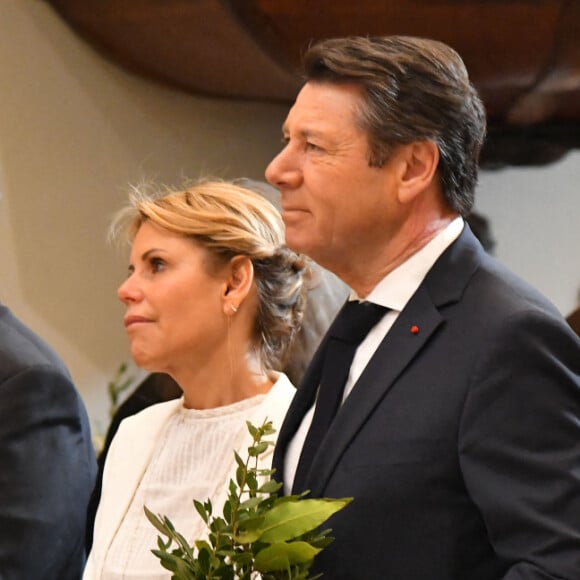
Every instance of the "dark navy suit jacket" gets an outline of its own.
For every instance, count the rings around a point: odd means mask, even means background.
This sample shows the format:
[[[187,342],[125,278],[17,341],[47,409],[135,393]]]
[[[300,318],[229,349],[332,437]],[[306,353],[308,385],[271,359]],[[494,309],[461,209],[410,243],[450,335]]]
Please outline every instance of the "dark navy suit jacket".
[[[49,347],[11,314],[7,308],[0,304],[0,580],[77,580],[81,578],[85,560],[84,542],[86,511],[96,472],[96,462],[90,436],[89,422],[82,402],[63,363]]]
[[[436,262],[379,347],[337,415],[312,464],[305,487],[313,497],[354,497],[354,501],[328,521],[336,540],[318,556],[314,569],[330,580],[350,579],[407,580],[580,580],[580,341],[549,301],[489,257],[467,228]],[[299,389],[279,435],[274,461],[278,479],[283,480],[283,460],[287,446],[316,393]],[[311,365],[315,368],[319,358],[316,354]]]

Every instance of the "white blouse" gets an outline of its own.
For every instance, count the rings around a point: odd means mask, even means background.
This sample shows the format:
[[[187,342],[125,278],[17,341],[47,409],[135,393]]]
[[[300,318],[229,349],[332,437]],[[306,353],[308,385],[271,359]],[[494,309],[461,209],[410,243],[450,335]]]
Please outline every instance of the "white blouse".
[[[214,515],[221,515],[230,479],[235,479],[236,464],[234,458],[234,449],[245,458],[250,440],[246,424],[248,420],[258,426],[267,417],[280,413],[280,396],[273,396],[273,391],[291,388],[287,378],[282,374],[270,393],[253,397],[224,407],[205,410],[186,409],[182,404],[170,417],[156,442],[149,462],[104,556],[102,571],[98,577],[104,580],[167,580],[172,576],[151,552],[157,545],[158,532],[145,516],[143,505],[155,513],[168,516],[177,530],[191,542],[207,535],[206,526],[193,505],[194,498],[203,502],[211,498]],[[272,460],[270,455],[261,467],[269,467]]]

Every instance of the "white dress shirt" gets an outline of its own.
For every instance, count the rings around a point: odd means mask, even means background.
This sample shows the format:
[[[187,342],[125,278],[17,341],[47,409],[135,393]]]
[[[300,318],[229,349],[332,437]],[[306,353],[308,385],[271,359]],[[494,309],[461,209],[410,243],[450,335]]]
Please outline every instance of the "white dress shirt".
[[[458,238],[464,227],[464,222],[461,217],[457,217],[423,247],[382,279],[364,300],[389,308],[389,310],[377,324],[372,328],[356,350],[344,389],[343,402],[348,396],[373,355],[403,309],[416,291],[431,268],[444,251]],[[290,494],[303,445],[313,418],[315,405],[305,414],[303,421],[289,444],[284,461],[284,489],[286,494]],[[355,292],[351,291],[350,300],[360,299]]]

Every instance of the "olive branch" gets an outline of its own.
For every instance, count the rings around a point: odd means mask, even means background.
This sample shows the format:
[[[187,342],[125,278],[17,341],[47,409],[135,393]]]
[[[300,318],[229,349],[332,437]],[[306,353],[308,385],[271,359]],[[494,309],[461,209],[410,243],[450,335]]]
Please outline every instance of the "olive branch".
[[[353,498],[331,499],[305,499],[308,492],[298,495],[282,496],[278,493],[282,484],[272,479],[274,469],[258,469],[258,458],[275,444],[266,438],[276,433],[271,422],[265,421],[260,428],[246,422],[252,441],[245,461],[234,451],[236,465],[236,481],[230,479],[228,495],[221,516],[214,516],[212,503],[209,499],[203,502],[193,499],[195,508],[205,523],[208,531],[207,539],[197,539],[192,546],[166,516],[155,515],[145,506],[146,516],[160,534],[157,541],[157,549],[152,550],[164,568],[172,572],[172,580],[242,580],[246,579],[277,580],[313,580],[321,575],[310,577],[309,571],[317,554],[332,541],[329,529],[320,530],[320,526],[335,513],[346,506]]]

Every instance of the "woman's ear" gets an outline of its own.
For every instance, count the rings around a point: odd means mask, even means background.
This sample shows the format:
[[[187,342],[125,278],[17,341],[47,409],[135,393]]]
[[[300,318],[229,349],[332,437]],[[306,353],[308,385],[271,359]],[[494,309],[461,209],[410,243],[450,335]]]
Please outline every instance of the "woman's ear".
[[[227,271],[223,294],[223,307],[225,315],[230,315],[237,312],[251,290],[254,278],[254,271],[251,259],[246,256],[236,256],[230,260],[227,266]]]
[[[439,160],[439,150],[436,144],[432,141],[425,140],[411,143],[407,145],[403,146],[403,158],[404,162],[399,180],[399,201],[402,203],[407,203],[412,201],[421,193],[432,186],[438,166]]]

